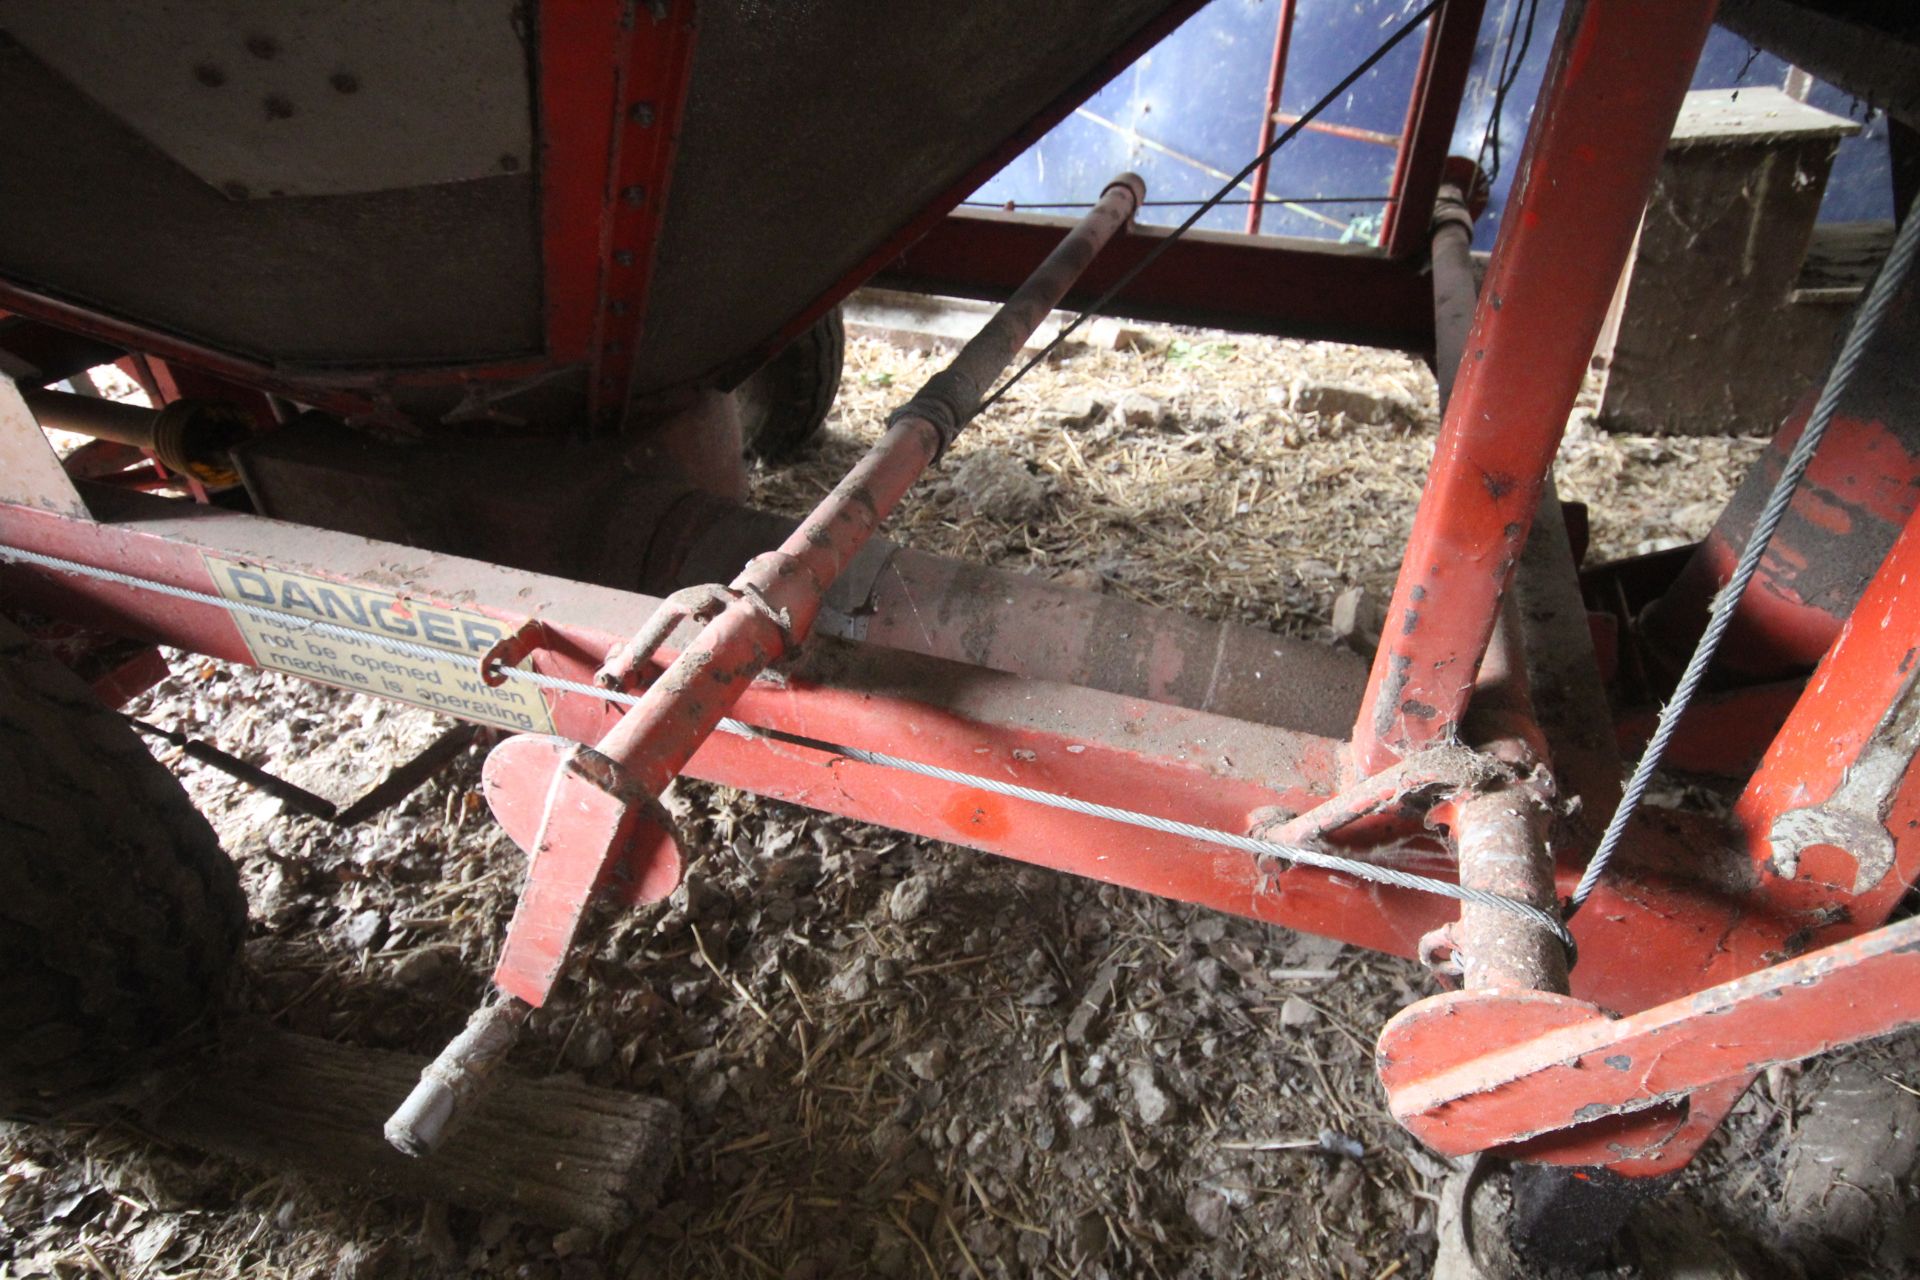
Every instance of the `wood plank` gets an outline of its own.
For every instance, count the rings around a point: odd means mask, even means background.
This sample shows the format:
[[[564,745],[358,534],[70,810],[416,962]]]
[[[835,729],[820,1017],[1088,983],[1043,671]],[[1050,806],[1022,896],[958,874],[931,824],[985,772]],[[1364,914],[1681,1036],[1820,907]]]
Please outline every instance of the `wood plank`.
[[[499,1208],[551,1225],[615,1229],[652,1205],[673,1159],[680,1127],[678,1111],[666,1102],[559,1078],[531,1079],[502,1074],[437,1153],[419,1160],[402,1155],[383,1140],[382,1123],[415,1083],[428,1057],[347,1046],[247,1022],[228,1031],[218,1043],[172,1079],[140,1126],[157,1136],[251,1165],[477,1208]]]

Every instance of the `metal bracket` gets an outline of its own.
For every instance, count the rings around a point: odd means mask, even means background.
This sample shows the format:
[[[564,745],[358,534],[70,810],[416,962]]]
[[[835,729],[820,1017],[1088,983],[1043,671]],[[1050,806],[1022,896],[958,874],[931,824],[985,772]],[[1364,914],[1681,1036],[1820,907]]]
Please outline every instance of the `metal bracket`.
[[[1894,866],[1896,843],[1885,823],[1896,791],[1920,747],[1920,671],[1912,672],[1828,800],[1780,813],[1770,828],[1771,865],[1775,873],[1790,880],[1798,874],[1800,854],[1814,846],[1834,846],[1853,857],[1857,866],[1852,895],[1859,896],[1880,885]]]
[[[479,658],[479,678],[490,687],[501,687],[506,681],[505,669],[518,666],[536,651],[552,647],[552,639],[546,627],[536,618],[530,618],[513,632],[495,643]]]
[[[666,597],[633,638],[606,660],[596,673],[595,682],[605,688],[619,690],[627,689],[651,659],[658,648],[682,621],[707,622],[718,616],[737,595],[732,588],[715,584],[698,584],[677,591]]]

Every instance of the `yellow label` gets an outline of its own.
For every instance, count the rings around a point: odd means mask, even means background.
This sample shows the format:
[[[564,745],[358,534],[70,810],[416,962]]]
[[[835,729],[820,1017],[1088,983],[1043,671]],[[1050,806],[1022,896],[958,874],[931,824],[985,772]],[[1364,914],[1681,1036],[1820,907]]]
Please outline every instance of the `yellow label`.
[[[254,659],[261,667],[376,696],[403,701],[463,719],[517,731],[553,733],[552,720],[539,690],[517,682],[491,688],[478,676],[478,659],[509,632],[506,625],[478,613],[407,598],[391,593],[205,556],[221,596],[293,615],[283,620],[236,612],[233,616]],[[313,632],[300,620],[310,619],[363,633],[407,641],[445,653],[432,659],[395,653],[372,642]]]

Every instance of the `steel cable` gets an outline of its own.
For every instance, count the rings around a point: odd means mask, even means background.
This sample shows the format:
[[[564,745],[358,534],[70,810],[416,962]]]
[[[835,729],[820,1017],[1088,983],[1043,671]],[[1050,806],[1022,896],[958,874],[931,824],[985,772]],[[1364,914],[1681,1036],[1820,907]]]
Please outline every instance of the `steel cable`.
[[[1572,895],[1567,912],[1569,919],[1583,905],[1607,870],[1687,708],[1699,688],[1747,590],[1853,376],[1920,247],[1920,198],[1916,198],[1848,333],[1815,406],[1755,524],[1729,580],[1713,601],[1708,624],[1692,653],[1675,690],[1660,712],[1654,733],[1635,768],[1597,848]]]

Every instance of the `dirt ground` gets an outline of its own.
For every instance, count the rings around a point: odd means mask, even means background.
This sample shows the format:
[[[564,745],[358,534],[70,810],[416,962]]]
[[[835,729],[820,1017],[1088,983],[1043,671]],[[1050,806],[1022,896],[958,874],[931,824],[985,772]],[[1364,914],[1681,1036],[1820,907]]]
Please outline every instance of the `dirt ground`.
[[[512,1066],[670,1098],[684,1110],[687,1134],[662,1203],[610,1238],[300,1181],[147,1141],[126,1128],[17,1129],[0,1138],[0,1276],[743,1276],[1365,1277],[1424,1276],[1433,1268],[1449,1166],[1420,1149],[1387,1119],[1371,1069],[1371,1041],[1386,1016],[1434,987],[1415,965],[711,787],[686,786],[680,798],[699,854],[671,902],[621,920],[532,1024]],[[1134,350],[1081,349],[1041,369],[961,443],[890,530],[899,541],[1203,614],[1326,639],[1335,593],[1388,591],[1437,428],[1432,378],[1412,359],[1355,349],[1152,329]],[[289,1029],[369,1046],[437,1052],[475,1003],[512,904],[523,861],[479,801],[476,750],[385,815],[349,831],[288,814],[274,801],[166,752],[239,864],[253,908],[240,1006]],[[1776,1207],[1792,1195],[1788,1140],[1815,1120],[1823,1067],[1771,1073],[1644,1235],[1654,1253],[1719,1240],[1748,1268],[1693,1275],[1824,1273],[1904,1274],[1912,1235],[1896,1213],[1855,1214],[1840,1245],[1793,1237]],[[427,712],[181,655],[170,679],[132,708],[344,800],[446,726]],[[1615,557],[1699,537],[1760,446],[1756,440],[1608,438],[1576,414],[1559,470],[1562,496],[1592,504],[1594,557]],[[940,358],[854,339],[842,398],[824,440],[794,467],[755,474],[757,502],[798,513],[825,491]],[[1846,1069],[1905,1086],[1920,1075],[1898,1046],[1854,1055]]]

